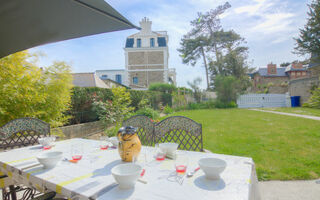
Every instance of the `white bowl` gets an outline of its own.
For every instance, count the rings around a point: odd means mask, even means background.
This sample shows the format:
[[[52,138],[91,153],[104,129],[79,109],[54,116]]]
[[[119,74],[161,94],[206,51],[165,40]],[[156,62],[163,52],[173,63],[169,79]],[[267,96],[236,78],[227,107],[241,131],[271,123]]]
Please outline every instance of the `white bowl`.
[[[42,146],[51,146],[51,145],[53,142],[53,137],[42,137],[44,138],[39,138],[38,141]]]
[[[142,169],[143,168],[139,165],[131,163],[127,164],[121,164],[116,166],[111,169],[111,172],[113,176],[117,183],[119,183],[119,188],[122,189],[128,189],[133,188],[136,182],[140,176]]]
[[[56,164],[62,159],[63,153],[59,151],[52,151],[50,152],[46,152],[38,155],[37,158],[40,163],[45,167],[43,168],[51,168],[55,167]]]
[[[203,158],[199,160],[198,163],[200,167],[203,171],[204,172],[207,179],[213,179],[215,180],[220,179],[220,175],[225,169],[227,164],[226,163],[224,160],[216,158]]]
[[[172,155],[174,154],[178,147],[178,144],[176,143],[160,143],[159,146],[161,150],[162,151],[167,154]]]
[[[113,146],[118,146],[118,144],[119,142],[117,137],[111,137],[107,140],[109,140],[109,142],[111,142]]]

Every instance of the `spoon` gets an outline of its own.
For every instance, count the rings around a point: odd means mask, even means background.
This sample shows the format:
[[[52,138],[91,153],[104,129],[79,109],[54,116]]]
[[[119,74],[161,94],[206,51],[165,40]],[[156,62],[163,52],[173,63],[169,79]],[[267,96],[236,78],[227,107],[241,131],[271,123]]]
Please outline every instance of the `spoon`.
[[[200,168],[201,167],[197,167],[194,171],[190,172],[187,173],[187,177],[192,177]]]

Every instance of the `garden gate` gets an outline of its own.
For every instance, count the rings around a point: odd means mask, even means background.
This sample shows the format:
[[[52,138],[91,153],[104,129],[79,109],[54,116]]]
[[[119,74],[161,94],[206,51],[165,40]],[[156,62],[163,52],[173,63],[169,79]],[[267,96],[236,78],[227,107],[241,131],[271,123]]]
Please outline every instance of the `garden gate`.
[[[284,94],[244,94],[246,95],[241,95],[237,100],[238,107],[241,108],[254,108],[273,107],[286,107],[291,104],[287,101],[290,101],[290,97],[288,95]]]

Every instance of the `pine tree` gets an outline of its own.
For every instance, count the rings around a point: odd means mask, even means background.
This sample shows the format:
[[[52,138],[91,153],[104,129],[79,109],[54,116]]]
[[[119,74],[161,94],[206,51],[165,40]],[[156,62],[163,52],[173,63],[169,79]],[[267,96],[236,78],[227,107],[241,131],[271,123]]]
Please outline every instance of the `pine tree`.
[[[309,5],[308,19],[307,23],[302,30],[301,28],[299,38],[295,38],[297,46],[295,48],[295,52],[298,54],[302,55],[306,54],[317,55],[317,56],[319,60],[320,54],[320,0],[315,0]]]

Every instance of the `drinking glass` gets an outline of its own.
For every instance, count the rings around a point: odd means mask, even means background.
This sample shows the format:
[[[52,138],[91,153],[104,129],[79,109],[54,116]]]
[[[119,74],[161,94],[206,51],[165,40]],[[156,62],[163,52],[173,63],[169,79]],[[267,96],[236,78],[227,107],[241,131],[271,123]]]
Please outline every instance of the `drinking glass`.
[[[82,159],[83,151],[83,144],[79,143],[81,144],[75,144],[71,145],[71,156],[73,160],[80,160]]]
[[[100,149],[103,150],[107,150],[109,146],[108,143],[108,137],[106,136],[101,136],[100,139]]]
[[[179,151],[179,152],[176,153],[175,165],[176,171],[179,174],[184,174],[186,172],[188,164],[189,159],[188,158],[187,154],[184,152]]]
[[[162,161],[164,160],[166,156],[165,152],[163,152],[160,148],[158,143],[156,144],[155,145],[154,156],[157,161]]]

